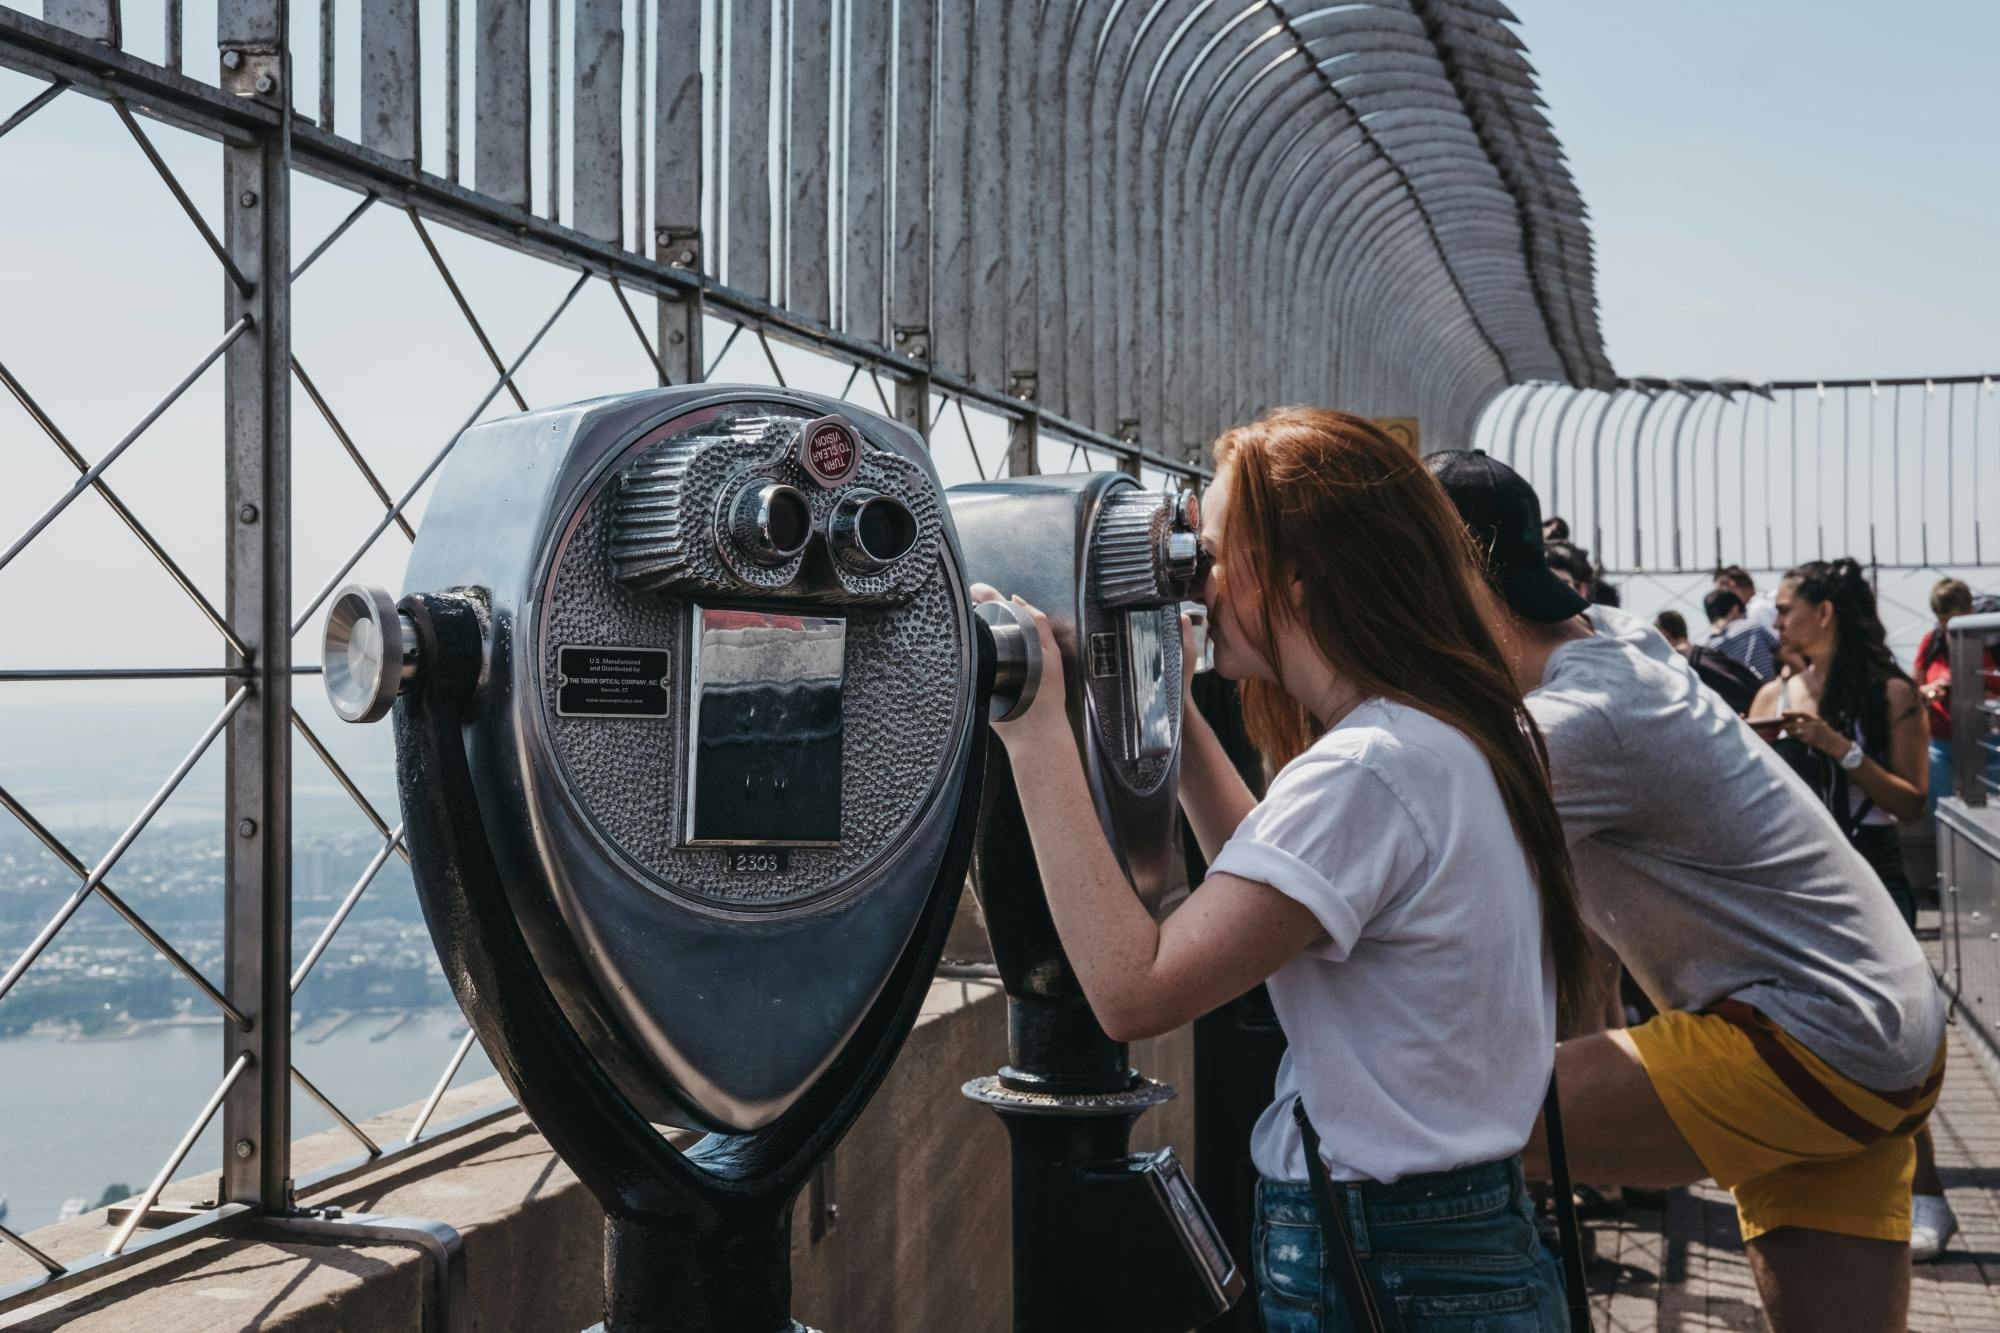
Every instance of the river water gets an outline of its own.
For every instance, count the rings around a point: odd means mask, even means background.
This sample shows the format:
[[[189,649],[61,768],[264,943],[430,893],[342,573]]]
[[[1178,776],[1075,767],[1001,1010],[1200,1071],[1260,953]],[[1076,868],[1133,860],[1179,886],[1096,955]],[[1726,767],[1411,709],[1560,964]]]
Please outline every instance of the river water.
[[[144,1189],[219,1082],[223,1071],[220,1025],[151,1027],[129,1037],[75,1041],[32,1034],[0,1040],[0,1197],[8,1202],[7,1226],[22,1233],[55,1221],[65,1200],[81,1198],[94,1207],[108,1184],[123,1183],[132,1193]],[[332,1100],[355,1119],[425,1099],[465,1030],[456,1011],[419,1012],[379,1042],[370,1038],[394,1022],[394,1014],[362,1013],[317,1043],[306,1040],[324,1024],[303,1025],[294,1037],[293,1062]],[[294,1138],[330,1127],[331,1118],[295,1085],[292,1100]],[[177,1175],[213,1169],[222,1161],[219,1115]],[[465,1084],[493,1072],[484,1052],[475,1045],[454,1083]]]

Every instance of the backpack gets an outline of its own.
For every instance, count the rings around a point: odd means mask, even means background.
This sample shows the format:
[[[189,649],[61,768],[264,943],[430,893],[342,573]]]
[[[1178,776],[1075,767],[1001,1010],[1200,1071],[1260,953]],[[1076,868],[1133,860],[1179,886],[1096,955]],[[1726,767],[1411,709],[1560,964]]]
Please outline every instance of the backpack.
[[[1746,714],[1763,682],[1748,665],[1720,651],[1698,645],[1690,645],[1684,652],[1684,656],[1702,682],[1723,699],[1738,716]]]

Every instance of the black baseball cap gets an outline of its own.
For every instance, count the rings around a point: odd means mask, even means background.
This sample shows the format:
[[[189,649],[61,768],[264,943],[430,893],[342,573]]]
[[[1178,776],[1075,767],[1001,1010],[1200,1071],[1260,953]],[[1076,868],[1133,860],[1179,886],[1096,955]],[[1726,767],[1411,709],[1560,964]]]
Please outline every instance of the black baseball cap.
[[[1527,621],[1555,624],[1586,612],[1590,603],[1548,568],[1542,533],[1542,520],[1538,498],[1530,485],[1510,467],[1479,450],[1434,452],[1424,460],[1489,558],[1488,572],[1512,610]]]

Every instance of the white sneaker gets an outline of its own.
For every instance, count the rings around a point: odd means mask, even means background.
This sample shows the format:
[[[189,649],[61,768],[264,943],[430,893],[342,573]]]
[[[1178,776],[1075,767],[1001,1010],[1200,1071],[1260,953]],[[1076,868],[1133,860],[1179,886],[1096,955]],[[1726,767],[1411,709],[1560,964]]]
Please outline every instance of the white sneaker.
[[[1912,1196],[1911,1262],[1931,1262],[1941,1257],[1949,1240],[1958,1231],[1958,1222],[1947,1200],[1941,1196],[1917,1194]]]

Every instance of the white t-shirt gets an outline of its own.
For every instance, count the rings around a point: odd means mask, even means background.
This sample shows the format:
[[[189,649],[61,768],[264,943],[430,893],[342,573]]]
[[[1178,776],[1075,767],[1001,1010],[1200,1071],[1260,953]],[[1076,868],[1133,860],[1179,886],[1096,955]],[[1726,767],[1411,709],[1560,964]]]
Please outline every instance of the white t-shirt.
[[[1307,1179],[1305,1156],[1291,1105],[1301,1090],[1333,1179],[1382,1181],[1492,1161],[1518,1152],[1529,1137],[1550,1076],[1555,1038],[1553,969],[1546,957],[1537,887],[1487,762],[1467,736],[1421,711],[1375,699],[1363,703],[1276,776],[1264,801],[1246,817],[1211,868],[1267,884],[1309,908],[1327,933],[1268,978],[1269,992],[1289,1045],[1276,1078],[1275,1097],[1252,1133],[1252,1159],[1263,1177],[1295,1181]]]
[[[1745,618],[1775,636],[1776,632],[1777,611],[1774,599],[1761,591],[1753,594],[1745,606]]]

